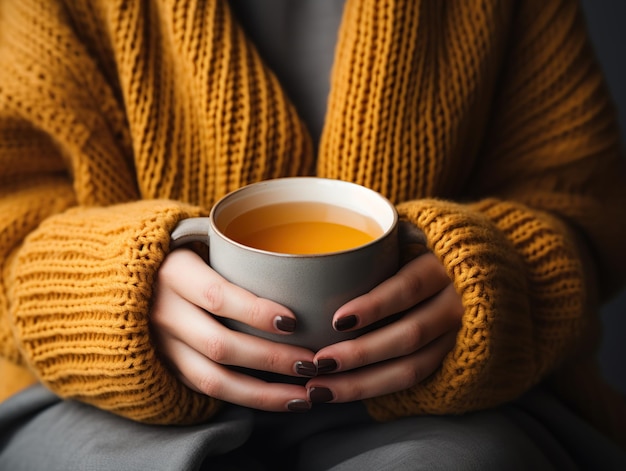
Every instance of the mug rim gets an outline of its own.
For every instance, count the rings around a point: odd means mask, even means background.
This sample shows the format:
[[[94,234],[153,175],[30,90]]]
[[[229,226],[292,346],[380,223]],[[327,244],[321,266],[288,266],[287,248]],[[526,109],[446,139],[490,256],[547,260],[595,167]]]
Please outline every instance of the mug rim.
[[[230,244],[251,252],[277,257],[296,258],[318,258],[358,252],[380,243],[393,234],[397,228],[399,217],[397,210],[391,201],[380,193],[372,189],[356,183],[344,180],[321,177],[301,176],[297,177],[282,177],[264,180],[245,185],[223,196],[212,206],[209,216],[209,222],[214,234]],[[225,235],[217,226],[216,218],[221,206],[231,199],[236,198],[241,193],[247,191],[252,187],[266,186],[283,183],[287,184],[297,182],[301,184],[305,181],[334,185],[345,185],[365,192],[379,199],[390,211],[391,221],[386,228],[380,227],[384,231],[373,240],[364,244],[342,250],[309,254],[296,254],[264,250],[241,243]]]

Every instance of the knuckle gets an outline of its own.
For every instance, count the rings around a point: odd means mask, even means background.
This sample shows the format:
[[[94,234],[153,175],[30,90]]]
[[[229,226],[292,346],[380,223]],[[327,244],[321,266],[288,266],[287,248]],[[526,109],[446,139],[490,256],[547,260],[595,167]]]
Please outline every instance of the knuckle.
[[[175,255],[171,254],[165,258],[159,269],[157,273],[157,282],[166,283],[170,280],[175,276],[175,265],[173,262],[174,256]]]
[[[402,391],[413,387],[420,383],[426,378],[424,365],[423,367],[420,362],[414,361],[414,355],[413,358],[406,358],[398,364],[396,366],[394,370],[394,376],[393,380],[394,386],[394,390],[398,391]]]
[[[425,378],[424,371],[419,365],[415,364],[412,367],[404,369],[399,378],[399,383],[402,390],[410,388],[422,382]]]
[[[224,288],[223,283],[217,282],[215,283],[211,283],[205,287],[203,294],[206,309],[211,312],[217,314],[221,311],[224,305]]]
[[[416,274],[411,274],[407,273],[401,278],[402,282],[402,287],[401,292],[406,293],[410,297],[413,295],[420,293],[424,285],[423,280]]]
[[[247,324],[255,326],[263,326],[264,322],[263,315],[264,313],[263,302],[261,298],[255,297],[252,301],[248,306],[247,313]]]
[[[370,363],[370,359],[369,350],[360,342],[352,341],[351,350],[351,354],[353,357],[354,365],[352,365],[352,368],[356,368],[368,365]]]
[[[282,365],[283,361],[283,356],[276,350],[272,349],[266,353],[264,360],[263,368],[265,371],[278,372],[283,371]]]
[[[395,379],[396,388],[399,392],[410,388],[418,384],[423,380],[421,368],[417,367],[410,367],[412,368],[407,368],[401,371]]]
[[[222,382],[214,375],[204,375],[199,378],[197,384],[198,389],[203,393],[209,396],[216,398],[222,398],[222,393],[224,386]]]
[[[398,344],[404,346],[407,354],[412,353],[418,350],[423,346],[424,338],[424,331],[423,327],[419,321],[415,320],[413,322],[409,322],[402,330],[402,334],[403,338]]]
[[[217,363],[223,364],[227,361],[228,357],[228,350],[226,342],[224,338],[220,336],[212,336],[206,341],[205,350],[205,354],[208,358]]]
[[[347,385],[347,389],[344,393],[345,395],[344,400],[355,401],[363,400],[367,398],[365,389],[362,384],[358,381],[354,381]]]
[[[182,264],[186,262],[188,254],[186,249],[179,249],[171,252],[165,257],[157,273],[157,279],[166,283],[179,277]]]
[[[252,398],[256,408],[260,410],[274,410],[274,402],[273,398],[270,393],[262,388],[257,388],[254,392]]]
[[[368,308],[371,312],[373,320],[377,320],[383,318],[385,315],[385,308],[386,300],[384,295],[380,293],[376,292],[371,292],[369,295],[368,303]]]

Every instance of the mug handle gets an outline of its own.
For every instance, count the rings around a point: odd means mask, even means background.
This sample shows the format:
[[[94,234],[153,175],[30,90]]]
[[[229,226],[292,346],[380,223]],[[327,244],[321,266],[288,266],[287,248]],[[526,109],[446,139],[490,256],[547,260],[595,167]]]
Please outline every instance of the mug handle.
[[[208,231],[210,224],[210,217],[197,217],[180,220],[172,232],[170,238],[170,249],[173,250],[189,243],[194,242],[200,242],[208,246],[209,244],[209,238]]]

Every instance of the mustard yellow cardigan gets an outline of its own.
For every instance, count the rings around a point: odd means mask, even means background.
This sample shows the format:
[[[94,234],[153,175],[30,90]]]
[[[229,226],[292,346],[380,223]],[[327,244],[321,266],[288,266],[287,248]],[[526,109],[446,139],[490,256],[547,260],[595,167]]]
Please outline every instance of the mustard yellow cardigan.
[[[590,375],[589,359],[597,342],[597,304],[621,284],[626,262],[625,189],[614,110],[590,48],[579,6],[568,0],[480,1],[348,0],[339,34],[326,119],[318,155],[294,107],[230,13],[227,1],[3,0],[0,4],[0,349],[5,397],[35,378],[62,397],[77,399],[135,420],[156,423],[191,423],[206,420],[219,409],[218,401],[189,390],[170,373],[155,350],[149,328],[149,310],[155,274],[168,251],[170,231],[182,217],[205,214],[218,197],[245,184],[274,177],[311,174],[357,182],[379,191],[395,202],[401,215],[419,227],[453,280],[466,308],[457,344],[434,375],[412,389],[366,401],[371,415],[382,420],[408,415],[456,413],[491,407],[512,400],[542,380],[550,383],[590,419],[601,417],[603,411],[580,408],[607,394]]]

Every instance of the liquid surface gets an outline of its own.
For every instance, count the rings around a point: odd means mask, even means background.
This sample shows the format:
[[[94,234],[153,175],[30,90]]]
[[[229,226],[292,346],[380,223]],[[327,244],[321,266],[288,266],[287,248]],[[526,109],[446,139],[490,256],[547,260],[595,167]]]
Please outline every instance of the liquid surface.
[[[232,220],[224,230],[225,235],[242,244],[259,249],[274,252],[292,254],[319,254],[346,250],[366,244],[374,240],[382,234],[382,229],[373,219],[344,208],[318,203],[283,203],[256,208],[240,215]]]

